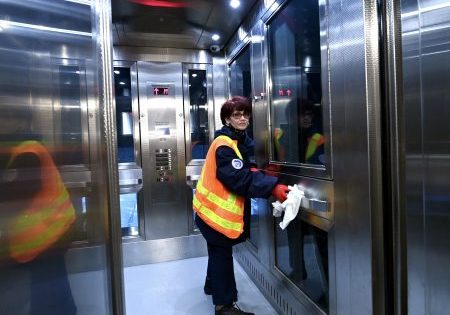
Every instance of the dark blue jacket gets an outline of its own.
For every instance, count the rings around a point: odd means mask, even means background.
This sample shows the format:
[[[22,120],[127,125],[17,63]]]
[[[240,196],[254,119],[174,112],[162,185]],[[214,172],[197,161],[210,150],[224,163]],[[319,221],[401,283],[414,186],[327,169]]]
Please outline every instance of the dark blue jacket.
[[[196,223],[206,240],[210,243],[221,246],[230,246],[244,241],[249,237],[250,229],[250,219],[251,209],[250,198],[268,198],[278,181],[277,177],[267,176],[262,171],[253,172],[249,170],[252,164],[249,160],[253,157],[254,141],[245,133],[239,134],[235,132],[228,127],[225,126],[215,132],[215,137],[225,135],[238,142],[238,148],[243,158],[243,165],[241,169],[238,163],[232,163],[233,160],[240,160],[234,150],[226,146],[219,147],[216,151],[216,163],[217,165],[216,176],[219,181],[232,192],[246,198],[244,209],[244,231],[240,237],[236,239],[231,239],[209,227],[202,219],[196,216]]]

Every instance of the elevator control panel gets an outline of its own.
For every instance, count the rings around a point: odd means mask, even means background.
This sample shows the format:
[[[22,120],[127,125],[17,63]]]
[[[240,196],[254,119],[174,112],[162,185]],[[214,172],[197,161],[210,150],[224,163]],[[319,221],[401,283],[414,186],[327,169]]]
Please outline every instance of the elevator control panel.
[[[158,182],[165,182],[170,181],[173,174],[172,169],[172,150],[170,149],[164,149],[160,148],[155,150],[155,156],[156,180]]]

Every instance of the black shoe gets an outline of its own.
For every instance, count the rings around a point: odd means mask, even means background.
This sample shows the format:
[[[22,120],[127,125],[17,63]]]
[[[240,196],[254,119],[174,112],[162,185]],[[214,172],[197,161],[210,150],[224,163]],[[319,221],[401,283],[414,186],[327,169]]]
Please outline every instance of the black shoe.
[[[224,306],[220,309],[218,310],[216,309],[215,311],[215,315],[255,315],[255,313],[247,312],[244,311],[240,309],[239,308],[235,303],[234,305],[230,305]]]

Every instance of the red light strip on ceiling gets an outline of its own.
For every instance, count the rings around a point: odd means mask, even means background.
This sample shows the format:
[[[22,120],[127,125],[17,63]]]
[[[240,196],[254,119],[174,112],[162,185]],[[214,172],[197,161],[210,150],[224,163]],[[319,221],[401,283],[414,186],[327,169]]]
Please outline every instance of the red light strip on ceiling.
[[[152,0],[128,0],[131,2],[143,5],[155,7],[175,8],[187,7],[189,3],[185,2],[174,2],[170,1]]]

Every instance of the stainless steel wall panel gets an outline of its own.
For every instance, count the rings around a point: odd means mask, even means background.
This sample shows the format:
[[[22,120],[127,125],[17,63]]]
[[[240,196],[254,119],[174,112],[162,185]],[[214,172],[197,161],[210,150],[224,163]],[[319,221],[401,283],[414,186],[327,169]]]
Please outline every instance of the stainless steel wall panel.
[[[90,1],[80,1],[80,3],[73,1],[55,0],[50,3],[44,1],[38,0],[25,2],[3,1],[2,8],[2,16],[8,16],[10,21],[14,23],[21,23],[33,25],[37,28],[57,29],[78,32],[91,32]],[[29,24],[31,20],[33,23]]]
[[[172,63],[138,62],[140,107],[141,111],[141,139],[145,202],[145,234],[148,239],[160,239],[188,235],[188,224],[186,204],[184,191],[186,191],[185,176],[185,155],[183,109],[182,72],[181,63]],[[154,88],[168,88],[168,95],[154,95]]]
[[[268,162],[269,150],[268,144],[269,144],[268,120],[267,85],[266,81],[267,57],[264,43],[266,39],[265,36],[265,27],[262,21],[260,19],[252,29],[251,36],[251,60],[252,82],[252,89],[253,95],[252,110],[253,120],[258,123],[253,124],[253,132],[255,143],[255,160],[260,168],[264,167]]]
[[[372,175],[378,179],[377,158],[370,155],[374,149],[371,142],[377,135],[376,130],[371,130],[370,114],[376,113],[373,87],[377,58],[373,45],[377,32],[375,2],[367,1],[346,1],[345,5],[338,1],[329,1],[329,26],[331,94],[333,125],[333,131],[335,195],[335,225],[334,229],[336,261],[336,314],[370,314],[375,313],[374,299],[375,295],[372,290],[373,276],[373,263],[372,240],[380,236],[372,232],[372,221],[374,217],[381,214],[379,207],[373,198],[377,196],[379,187],[370,185]],[[365,33],[368,27],[372,28],[369,33]]]
[[[320,315],[324,315],[325,313],[313,304],[308,297],[298,292],[298,289],[284,276],[279,272],[274,272],[266,268],[262,268],[259,260],[249,252],[248,245],[244,243],[236,246],[234,250],[234,256],[239,262],[242,267],[253,280],[256,285],[260,288],[263,294],[272,305],[278,314],[297,314]]]
[[[220,110],[222,105],[228,98],[229,93],[228,89],[227,70],[227,66],[225,58],[221,57],[213,57],[213,83],[214,87],[213,91],[214,99],[214,123],[215,129],[219,129],[223,126],[220,118]]]
[[[83,168],[73,164],[61,166],[59,170],[69,196],[67,208],[71,201],[75,209],[75,221],[57,248],[49,247],[39,258],[60,256],[62,264],[58,266],[63,272],[43,261],[41,266],[36,265],[35,260],[28,262],[25,277],[33,277],[29,271],[34,268],[39,277],[20,289],[19,298],[9,314],[21,313],[22,306],[29,306],[30,290],[41,290],[52,277],[75,279],[72,272],[87,272],[96,269],[95,276],[70,281],[70,289],[79,313],[89,308],[100,314],[122,314],[122,269],[120,257],[120,226],[118,219],[117,169],[115,163],[114,121],[112,91],[112,68],[110,34],[110,3],[104,0],[88,1],[51,1],[27,0],[18,2],[4,0],[0,5],[1,16],[0,21],[0,108],[3,119],[7,108],[15,111],[10,120],[17,119],[17,123],[0,126],[1,135],[17,135],[23,124],[27,131],[19,141],[30,140],[40,141],[56,161],[60,157],[70,161],[72,149],[86,153]],[[0,292],[13,291],[15,286],[25,284],[12,276],[10,283],[5,282],[6,266],[2,264]],[[69,74],[78,81],[69,88],[73,82],[69,80],[54,84],[61,71],[58,66],[75,65]],[[58,107],[67,107],[67,120],[81,125],[75,136],[69,131],[72,125],[59,120]],[[23,190],[13,197],[18,200],[37,200],[38,195],[27,196]],[[0,220],[0,230],[9,225],[11,218],[2,213]],[[0,304],[3,312],[6,305],[15,302],[2,293]],[[95,246],[95,256],[93,261],[89,251],[85,246]],[[70,139],[80,136],[84,140],[71,145]],[[56,141],[62,134],[68,141],[63,143]],[[27,182],[26,178],[16,178],[24,187]],[[11,208],[5,202],[2,195],[1,208]],[[24,113],[29,114],[30,120],[22,118]],[[70,254],[77,250],[77,258]],[[61,98],[68,100],[64,105]],[[55,206],[45,204],[51,209]]]
[[[405,114],[405,160],[400,162],[405,162],[405,193],[404,197],[406,208],[406,244],[399,244],[406,247],[407,254],[408,314],[436,314],[447,311],[450,306],[448,298],[450,292],[448,284],[450,280],[450,273],[446,267],[450,264],[449,244],[447,235],[450,226],[448,180],[450,173],[449,145],[450,141],[450,131],[448,120],[450,113],[447,106],[450,96],[448,85],[450,78],[449,28],[450,18],[448,1],[432,1],[408,0],[402,2],[401,8],[402,12],[403,86]]]
[[[253,99],[252,104],[253,127],[253,132],[255,143],[255,159],[259,168],[263,168],[268,163],[268,142],[269,136],[267,127],[268,123],[267,109],[266,73],[267,61],[264,43],[265,39],[265,27],[262,21],[258,20],[251,32],[250,52],[251,56],[252,90]],[[273,235],[272,231],[273,221],[271,215],[272,210],[269,202],[259,199],[258,201],[259,220],[260,228],[258,229],[259,235],[258,237],[259,241],[257,257],[263,265],[270,266],[271,258],[271,247],[267,244],[271,244]]]

